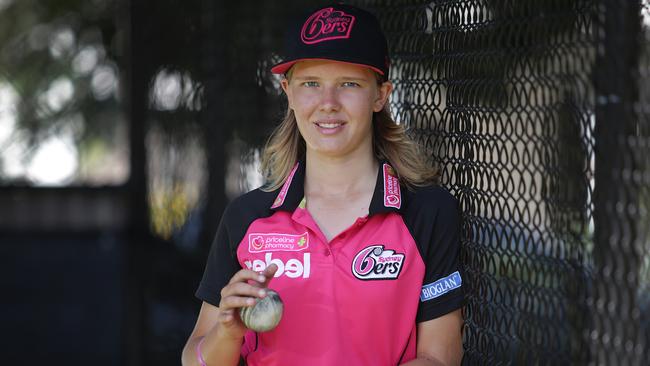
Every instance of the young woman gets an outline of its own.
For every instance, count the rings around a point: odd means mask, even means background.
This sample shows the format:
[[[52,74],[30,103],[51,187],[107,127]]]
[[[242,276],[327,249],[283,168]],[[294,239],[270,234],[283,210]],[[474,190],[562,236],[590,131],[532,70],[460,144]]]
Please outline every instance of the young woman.
[[[288,100],[288,113],[266,146],[263,165],[268,185],[235,199],[225,211],[196,297],[204,301],[195,327],[183,352],[183,365],[237,365],[241,358],[250,365],[458,365],[462,356],[462,323],[463,290],[459,261],[459,220],[456,200],[435,182],[436,174],[387,111],[391,87],[386,40],[375,17],[366,11],[337,3],[311,12],[290,30],[287,37],[286,61],[271,70],[285,76],[281,83]],[[278,326],[271,331],[256,333],[244,327],[236,309],[252,305],[265,296],[267,287],[276,290],[284,301],[284,315]]]

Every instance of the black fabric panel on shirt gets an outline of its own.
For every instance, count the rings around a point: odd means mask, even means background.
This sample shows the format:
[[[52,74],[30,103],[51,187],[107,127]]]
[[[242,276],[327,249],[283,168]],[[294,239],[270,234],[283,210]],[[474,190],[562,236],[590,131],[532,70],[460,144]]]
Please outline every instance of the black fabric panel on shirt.
[[[389,212],[395,209],[391,208],[384,207],[384,190],[383,167],[383,162],[380,162],[379,169],[376,181],[372,198],[369,207],[369,215],[372,215],[385,212]]]
[[[416,243],[421,256],[425,264],[425,274],[422,285],[430,284],[457,271],[463,276],[459,261],[460,245],[460,218],[457,200],[445,189],[439,186],[432,186],[409,191],[403,190],[406,196],[402,210],[402,216],[405,223]],[[437,318],[463,306],[465,302],[463,285],[433,299],[427,300],[423,302],[418,298],[419,304],[416,321],[420,322]]]
[[[230,203],[225,209],[214,240],[210,249],[203,277],[195,294],[196,297],[217,307],[221,299],[220,291],[230,280],[233,275],[241,269],[237,259],[237,248],[251,223],[256,219],[270,216],[273,212],[270,208],[279,191],[265,192],[258,189],[240,196]]]

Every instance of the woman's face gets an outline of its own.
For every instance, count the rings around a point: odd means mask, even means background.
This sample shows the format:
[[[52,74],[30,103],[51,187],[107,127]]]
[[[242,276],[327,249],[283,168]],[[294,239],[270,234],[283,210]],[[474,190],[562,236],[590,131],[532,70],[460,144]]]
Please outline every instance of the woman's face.
[[[293,65],[290,80],[282,80],[282,86],[288,97],[289,106],[294,112],[300,132],[306,143],[308,153],[334,157],[354,156],[356,154],[372,153],[372,120],[373,112],[378,112],[384,107],[393,85],[389,82],[378,85],[375,73],[366,67],[331,61],[302,61]]]

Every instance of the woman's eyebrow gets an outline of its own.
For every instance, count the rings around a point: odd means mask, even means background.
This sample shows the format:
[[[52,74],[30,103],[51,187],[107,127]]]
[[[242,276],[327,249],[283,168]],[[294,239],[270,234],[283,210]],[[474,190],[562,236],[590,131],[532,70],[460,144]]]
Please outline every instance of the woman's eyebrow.
[[[341,76],[343,77],[339,77],[339,79],[344,80],[364,80],[367,78],[363,76]]]
[[[337,77],[336,80],[341,81],[367,81],[367,77],[361,76],[340,76],[342,77]],[[323,78],[316,76],[302,75],[304,76],[294,76],[293,79],[302,80],[319,80]]]
[[[302,80],[309,80],[320,79],[319,77],[315,76],[303,75],[305,76],[295,76],[294,74],[293,79]]]

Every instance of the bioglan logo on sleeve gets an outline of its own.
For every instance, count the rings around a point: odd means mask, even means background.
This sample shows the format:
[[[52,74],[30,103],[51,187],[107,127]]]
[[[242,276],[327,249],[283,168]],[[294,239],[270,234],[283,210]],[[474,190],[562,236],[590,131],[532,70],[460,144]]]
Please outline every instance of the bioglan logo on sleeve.
[[[447,293],[453,290],[461,287],[462,283],[462,279],[458,271],[457,271],[446,277],[440,279],[432,283],[426,285],[422,287],[421,294],[420,298],[422,302],[434,299]]]

